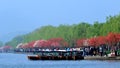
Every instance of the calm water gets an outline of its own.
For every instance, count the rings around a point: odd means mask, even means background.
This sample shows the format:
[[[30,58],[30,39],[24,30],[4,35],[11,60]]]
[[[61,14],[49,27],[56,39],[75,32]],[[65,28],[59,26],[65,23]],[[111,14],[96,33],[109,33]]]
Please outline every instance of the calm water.
[[[28,60],[26,56],[28,55],[22,54],[13,54],[9,53],[5,54],[6,53],[0,53],[0,68],[120,68],[120,61],[97,61],[99,60],[93,61],[84,60],[74,61],[40,61],[42,60],[36,61],[32,61]]]

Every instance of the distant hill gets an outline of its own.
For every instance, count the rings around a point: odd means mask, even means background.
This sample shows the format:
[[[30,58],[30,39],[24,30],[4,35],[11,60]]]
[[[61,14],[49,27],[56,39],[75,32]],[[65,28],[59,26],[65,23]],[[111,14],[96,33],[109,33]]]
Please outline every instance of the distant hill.
[[[6,34],[2,36],[0,36],[0,38],[1,42],[5,43],[11,40],[15,37],[19,35],[27,34],[28,32],[23,31],[19,31],[17,32],[13,32]]]
[[[50,25],[41,27],[32,32],[25,35],[22,35],[14,37],[11,41],[10,41],[5,44],[8,44],[12,46],[16,46],[17,44],[22,43],[30,42],[35,40],[44,39],[48,39],[53,38],[60,37],[66,40],[69,44],[71,46],[76,43],[74,43],[77,39],[84,38],[89,38],[97,36],[104,36],[108,34],[110,32],[114,32],[119,33],[120,31],[120,15],[115,15],[117,16],[111,16],[107,17],[105,22],[94,22],[94,24],[89,24],[86,22],[80,22],[79,24],[67,25],[60,25],[56,27],[57,26],[52,26]]]

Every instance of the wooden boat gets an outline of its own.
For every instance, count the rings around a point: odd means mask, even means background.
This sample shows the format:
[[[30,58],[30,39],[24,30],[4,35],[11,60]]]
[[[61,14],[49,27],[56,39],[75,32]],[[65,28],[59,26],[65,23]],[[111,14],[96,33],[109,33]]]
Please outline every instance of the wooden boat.
[[[39,55],[30,55],[29,54],[28,59],[33,60],[81,60],[85,58],[80,54],[82,52],[74,51],[65,51],[67,52],[63,51],[42,51],[37,54]]]
[[[40,56],[38,55],[28,55],[28,57],[27,55],[28,59],[33,60],[40,60]]]

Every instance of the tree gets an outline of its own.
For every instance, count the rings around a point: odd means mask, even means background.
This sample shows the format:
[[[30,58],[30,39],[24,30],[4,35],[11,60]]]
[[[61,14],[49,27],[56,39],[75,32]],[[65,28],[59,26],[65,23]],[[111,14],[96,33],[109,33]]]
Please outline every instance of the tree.
[[[84,41],[87,39],[78,39],[76,42],[77,46],[76,44],[76,47],[80,47],[84,46]]]
[[[10,41],[5,44],[13,46],[15,47],[17,44],[22,43],[26,43],[31,42],[35,40],[39,40],[41,39],[48,40],[54,38],[63,38],[69,46],[69,47],[73,47],[76,46],[76,41],[79,39],[86,38],[90,38],[90,41],[91,39],[93,43],[93,39],[95,43],[95,41],[93,37],[95,37],[95,36],[99,38],[97,40],[101,39],[100,40],[100,42],[96,44],[98,45],[98,44],[100,45],[104,43],[106,43],[101,40],[102,38],[103,40],[103,36],[107,36],[107,34],[111,33],[109,32],[116,33],[120,33],[120,13],[119,15],[111,16],[107,17],[106,22],[99,22],[97,21],[93,23],[95,24],[89,24],[85,22],[82,22],[78,24],[68,25],[50,26],[52,25],[44,26],[39,28],[34,31],[27,34],[26,35],[18,36],[14,38]],[[108,44],[113,45],[113,42],[117,43],[115,42],[117,41],[112,40],[114,41],[110,40],[112,39],[111,36],[113,35],[109,36],[108,34],[107,40],[108,38],[109,43],[108,41],[107,44],[110,43]],[[118,41],[118,34],[117,36],[115,34],[115,38],[116,36]],[[112,41],[112,42],[111,44],[110,41]],[[55,44],[57,44],[56,42]],[[98,37],[99,36],[101,37]],[[101,42],[103,43],[100,43]]]

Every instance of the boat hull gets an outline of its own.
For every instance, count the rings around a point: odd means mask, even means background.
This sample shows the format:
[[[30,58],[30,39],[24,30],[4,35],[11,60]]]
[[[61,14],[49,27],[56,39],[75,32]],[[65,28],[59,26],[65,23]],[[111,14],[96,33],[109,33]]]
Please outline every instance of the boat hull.
[[[33,55],[35,56],[31,55],[31,57],[29,54],[28,59],[33,60],[40,60],[40,56],[38,55]]]
[[[81,56],[78,57],[78,56],[71,57],[73,56],[28,56],[28,59],[31,60],[81,60],[85,58]]]

